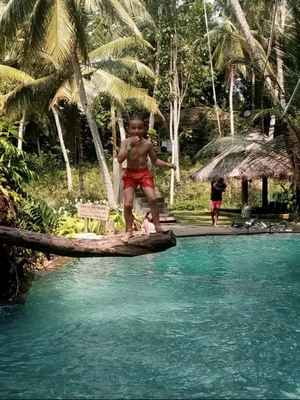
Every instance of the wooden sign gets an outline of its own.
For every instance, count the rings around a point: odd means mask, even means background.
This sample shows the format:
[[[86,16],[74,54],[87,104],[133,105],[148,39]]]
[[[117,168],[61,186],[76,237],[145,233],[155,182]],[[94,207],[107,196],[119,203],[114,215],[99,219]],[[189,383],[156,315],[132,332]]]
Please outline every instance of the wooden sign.
[[[79,217],[84,218],[88,218],[95,219],[103,221],[107,221],[109,216],[109,207],[102,205],[86,203],[80,203],[78,206],[78,213]]]

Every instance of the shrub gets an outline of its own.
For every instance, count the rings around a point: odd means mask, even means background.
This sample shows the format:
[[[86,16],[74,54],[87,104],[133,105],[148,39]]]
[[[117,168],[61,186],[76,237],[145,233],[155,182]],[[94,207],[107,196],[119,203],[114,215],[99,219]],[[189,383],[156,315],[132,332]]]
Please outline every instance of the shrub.
[[[41,200],[35,200],[30,198],[28,199],[20,199],[19,207],[17,214],[17,224],[20,228],[37,232],[45,233],[49,233],[54,232],[58,224],[58,215],[45,201]]]

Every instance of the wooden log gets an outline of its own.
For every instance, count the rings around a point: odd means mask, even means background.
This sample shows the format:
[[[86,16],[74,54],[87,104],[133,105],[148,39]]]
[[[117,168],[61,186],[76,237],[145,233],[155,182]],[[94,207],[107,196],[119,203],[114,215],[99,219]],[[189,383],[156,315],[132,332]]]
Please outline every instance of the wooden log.
[[[0,226],[0,242],[6,244],[18,246],[32,249],[47,253],[73,257],[109,257],[126,256],[130,257],[135,256],[163,251],[176,245],[176,237],[172,231],[150,234],[150,236],[140,234],[129,239],[128,243],[123,243],[121,235],[108,236],[103,239],[71,239],[27,231],[4,226]]]

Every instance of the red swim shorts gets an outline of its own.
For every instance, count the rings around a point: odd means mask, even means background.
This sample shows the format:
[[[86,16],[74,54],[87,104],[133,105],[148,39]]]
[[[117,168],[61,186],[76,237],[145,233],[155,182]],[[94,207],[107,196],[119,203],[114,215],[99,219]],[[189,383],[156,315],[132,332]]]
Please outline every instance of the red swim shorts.
[[[214,209],[220,209],[222,202],[222,200],[211,200],[211,208]]]
[[[129,187],[137,188],[138,186],[145,187],[149,187],[154,188],[154,181],[153,176],[149,170],[148,168],[138,169],[131,169],[127,168],[124,172],[122,179],[123,179],[124,189],[128,188]]]

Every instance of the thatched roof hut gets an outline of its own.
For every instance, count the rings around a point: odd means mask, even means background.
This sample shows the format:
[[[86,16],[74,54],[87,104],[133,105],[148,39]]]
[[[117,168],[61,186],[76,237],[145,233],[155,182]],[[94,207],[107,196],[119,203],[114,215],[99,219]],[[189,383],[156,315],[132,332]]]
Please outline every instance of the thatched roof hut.
[[[194,173],[191,177],[197,181],[210,181],[221,176],[227,178],[238,178],[242,179],[243,203],[248,201],[248,193],[247,184],[248,180],[252,179],[263,178],[263,205],[265,206],[267,202],[267,178],[288,179],[292,176],[292,168],[283,137],[278,137],[271,141],[265,137],[261,137],[254,139],[248,136],[244,141],[240,143],[233,139],[227,138],[223,144],[223,150],[206,164],[205,166]]]
[[[240,178],[244,177],[248,179],[252,179],[265,177],[269,178],[288,179],[292,174],[292,168],[288,154],[282,137],[278,137],[271,142],[264,137],[260,140],[252,140],[248,137],[243,143],[238,143],[233,139],[230,145],[229,140],[223,147],[223,151],[221,152],[211,160],[202,168],[197,171],[192,175],[192,179],[199,181],[213,180],[215,177],[222,176],[226,178]]]

